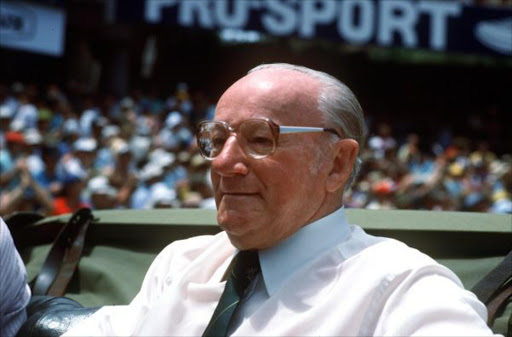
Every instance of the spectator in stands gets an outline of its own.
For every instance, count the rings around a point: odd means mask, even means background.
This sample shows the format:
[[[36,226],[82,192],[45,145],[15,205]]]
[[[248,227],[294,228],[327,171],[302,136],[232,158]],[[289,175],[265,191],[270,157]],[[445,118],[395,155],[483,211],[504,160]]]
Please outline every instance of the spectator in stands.
[[[27,163],[29,167],[31,174],[35,176],[39,174],[43,170],[44,164],[42,158],[42,154],[41,150],[42,144],[43,139],[38,129],[26,129],[23,135],[26,148],[27,158]]]
[[[394,194],[396,191],[396,186],[394,182],[390,179],[383,179],[374,183],[372,187],[372,195],[369,201],[365,208],[372,209],[395,209],[396,207],[394,203]]]
[[[30,129],[23,133],[10,131],[6,134],[6,147],[0,150],[0,186],[2,186],[2,191],[0,195],[0,214],[7,215],[16,211],[39,211],[45,214],[51,213],[52,209],[52,198],[46,186],[41,186],[38,176],[43,169],[43,162],[40,156],[41,135],[34,129]]]
[[[193,197],[187,196],[190,205],[195,197],[198,201],[196,207],[202,207],[206,208],[212,206],[208,204],[208,198],[210,201],[213,197],[213,190],[211,184],[209,167],[210,167],[209,163],[199,154],[196,154],[191,157],[188,173],[188,179],[187,179],[190,191],[197,194],[197,195]]]
[[[51,214],[53,211],[53,200],[48,190],[42,187],[31,175],[25,160],[18,161],[15,171],[18,179],[15,189],[3,190],[0,194],[0,215],[4,216],[18,211],[39,212],[45,214]]]
[[[418,134],[412,133],[407,136],[407,142],[401,145],[398,151],[397,156],[400,161],[405,164],[409,166],[413,162],[417,161],[420,152],[419,143],[420,138],[419,138]]]
[[[60,156],[58,150],[56,146],[52,144],[45,144],[41,147],[42,169],[38,173],[34,174],[34,178],[46,189],[48,189],[52,196],[59,194],[62,188],[62,185],[57,174],[57,167],[59,160]]]
[[[127,143],[119,139],[119,142],[112,143],[112,152],[114,152],[115,158],[115,163],[112,171],[106,173],[109,180],[109,184],[117,190],[116,198],[119,204],[129,208],[130,197],[137,186],[137,176],[132,154]]]
[[[86,138],[92,137],[93,136],[92,132],[93,126],[95,122],[100,123],[100,119],[99,112],[97,109],[91,107],[91,108],[87,109],[83,111],[79,120],[79,125],[81,133],[81,137]],[[101,124],[98,125],[101,126]]]
[[[117,198],[117,191],[114,187],[110,185],[107,177],[103,176],[97,176],[91,179],[90,179],[87,185],[87,191],[89,195],[90,200],[89,202],[93,210],[94,209],[100,210],[103,209],[115,209],[119,207],[119,204]]]
[[[12,118],[14,114],[12,110],[7,105],[4,105],[0,106],[0,149],[4,149],[7,146],[5,136],[6,138],[6,134],[10,129],[10,123]]]
[[[0,106],[7,106],[13,114],[16,111],[19,105],[17,98],[16,99],[17,92],[23,90],[23,86],[20,82],[16,82],[11,85],[10,91],[6,84],[0,82]]]
[[[139,113],[138,107],[134,99],[128,96],[123,98],[120,103],[120,115],[118,123],[121,129],[121,136],[124,136],[128,134],[133,134],[137,127],[136,122],[137,124],[137,117]]]
[[[156,163],[150,162],[144,166],[140,173],[140,182],[133,194],[131,198],[131,207],[137,209],[143,209],[152,207],[151,199],[152,195],[156,193],[160,189],[160,185],[166,188],[169,188],[162,181],[164,171],[162,167]]]
[[[178,199],[175,191],[169,188],[163,184],[155,184],[151,191],[150,196],[148,202],[148,208],[180,208],[180,203]]]
[[[182,151],[176,155],[173,153],[171,153],[172,157],[172,160],[170,164],[167,168],[165,172],[164,180],[168,187],[173,188],[171,189],[179,190],[181,185],[186,184],[188,177],[188,173],[186,165],[190,156],[188,152]]]
[[[166,107],[171,111],[175,110],[181,112],[186,118],[189,122],[192,118],[192,114],[194,106],[189,93],[189,88],[188,84],[184,82],[181,82],[177,84],[175,93],[169,97],[166,102]]]
[[[59,140],[58,144],[59,152],[63,155],[70,153],[73,149],[72,148],[75,141],[79,139],[81,133],[78,120],[70,105],[66,103],[60,104],[60,115],[62,118],[62,120],[58,126]]]
[[[490,205],[490,201],[487,196],[479,192],[472,192],[464,197],[463,206],[463,211],[470,212],[488,212]]]
[[[16,176],[23,167],[26,167],[26,155],[25,150],[26,150],[24,137],[21,132],[10,131],[5,134],[5,140],[6,146],[0,149],[0,187],[11,189],[15,187],[19,180]]]
[[[177,111],[171,111],[168,115],[165,121],[165,126],[158,135],[157,140],[157,145],[161,145],[167,150],[175,153],[180,151],[189,146],[193,138],[193,136],[189,129],[184,125],[184,119],[182,115]]]
[[[27,89],[20,91],[17,97],[18,101],[18,106],[10,127],[20,131],[27,128],[34,128],[37,126],[38,112],[36,108],[31,100],[31,96]]]
[[[98,173],[94,165],[96,160],[97,148],[97,143],[96,139],[92,138],[80,138],[74,142],[73,147],[73,156],[77,159],[81,166],[82,170],[84,170],[89,178]]]
[[[58,136],[52,126],[51,121],[52,123],[53,113],[50,109],[46,108],[38,109],[38,118],[37,125],[36,129],[40,132],[43,137],[43,140],[47,142],[56,142]]]
[[[390,125],[386,123],[381,123],[378,127],[378,134],[369,138],[368,143],[369,146],[374,152],[375,157],[379,159],[384,157],[385,151],[389,149],[392,149],[396,147],[396,141],[392,135],[392,129]]]
[[[64,162],[62,164],[62,170],[60,173],[59,178],[62,184],[62,189],[59,195],[54,199],[53,206],[53,215],[72,213],[83,207],[87,207],[90,205],[85,202],[82,191],[88,180],[88,175],[82,167],[79,161],[75,158],[69,158]]]

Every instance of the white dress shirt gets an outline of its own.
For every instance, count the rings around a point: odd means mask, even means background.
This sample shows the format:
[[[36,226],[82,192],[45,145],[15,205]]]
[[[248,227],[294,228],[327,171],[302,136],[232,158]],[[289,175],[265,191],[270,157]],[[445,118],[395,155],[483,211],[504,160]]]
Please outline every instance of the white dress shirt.
[[[303,228],[273,248],[259,251],[262,272],[251,284],[234,316],[229,333],[234,336],[297,336],[304,335],[327,336],[488,336],[493,334],[486,324],[487,309],[472,293],[465,290],[455,274],[429,257],[396,240],[371,236],[357,226],[347,224],[343,208]],[[225,285],[222,277],[236,251],[225,232],[212,236],[202,236],[172,243],[158,255],[146,275],[140,292],[128,306],[104,306],[88,320],[71,329],[66,335],[96,335],[201,336],[212,315]]]

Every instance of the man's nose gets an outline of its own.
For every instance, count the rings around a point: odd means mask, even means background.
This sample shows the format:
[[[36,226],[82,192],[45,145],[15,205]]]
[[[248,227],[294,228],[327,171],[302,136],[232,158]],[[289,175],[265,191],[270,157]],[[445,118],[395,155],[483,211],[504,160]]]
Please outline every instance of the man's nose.
[[[212,170],[220,175],[227,176],[239,174],[246,175],[249,171],[247,159],[248,159],[241,146],[239,141],[233,133],[226,141],[221,151],[217,157],[212,161]]]

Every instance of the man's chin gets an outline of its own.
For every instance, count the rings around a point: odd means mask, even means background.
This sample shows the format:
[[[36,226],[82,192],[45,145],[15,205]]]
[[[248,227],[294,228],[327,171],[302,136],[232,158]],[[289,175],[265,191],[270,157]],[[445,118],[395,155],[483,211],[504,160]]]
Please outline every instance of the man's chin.
[[[252,250],[256,249],[257,250],[263,248],[261,243],[258,239],[256,233],[246,233],[242,235],[235,234],[226,232],[230,241],[233,246],[242,251],[247,250]]]
[[[238,221],[232,221],[234,220],[229,221],[225,218],[223,222],[219,217],[219,225],[229,236],[238,237],[245,235],[249,232],[250,223],[239,219]]]
[[[218,206],[217,213],[217,221],[220,226],[227,231],[231,231],[236,233],[244,229],[257,227],[257,221],[261,219],[264,214],[260,209],[259,205],[247,205],[240,203],[229,203],[222,200]]]
[[[254,249],[253,245],[257,235],[257,231],[251,230],[251,223],[246,219],[237,218],[239,221],[227,221],[227,219],[221,220],[219,215],[219,225],[226,233],[232,244],[237,248],[241,250]]]

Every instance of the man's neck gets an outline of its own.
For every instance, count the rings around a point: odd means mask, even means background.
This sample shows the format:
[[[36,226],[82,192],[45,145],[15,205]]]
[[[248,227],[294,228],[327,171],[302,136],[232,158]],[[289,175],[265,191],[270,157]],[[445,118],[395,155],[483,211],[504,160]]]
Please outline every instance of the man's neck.
[[[342,199],[343,201],[343,196],[341,193],[339,197],[335,197],[334,195],[326,195],[326,197],[319,208],[307,222],[302,226],[305,226],[318,220],[334,212],[343,206]]]

